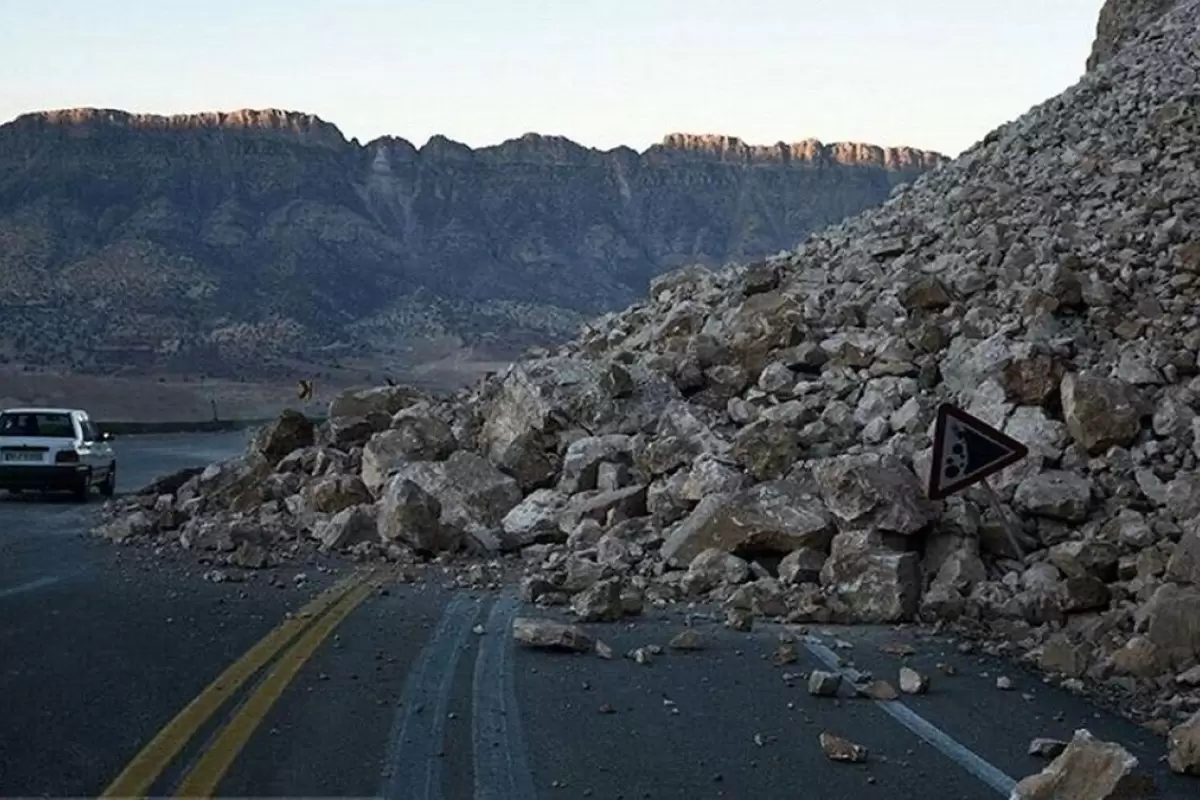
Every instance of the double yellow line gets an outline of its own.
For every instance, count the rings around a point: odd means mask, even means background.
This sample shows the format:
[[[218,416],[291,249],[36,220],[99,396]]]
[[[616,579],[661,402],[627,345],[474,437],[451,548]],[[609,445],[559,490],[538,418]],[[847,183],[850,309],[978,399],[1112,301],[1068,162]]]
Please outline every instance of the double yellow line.
[[[381,574],[378,570],[354,573],[323,592],[269,633],[211,683],[164,727],[132,760],[102,794],[103,798],[146,797],[150,787],[200,729],[241,686],[261,670],[282,650],[298,637],[185,775],[176,793],[176,797],[210,797],[263,718],[304,664],[313,655],[330,633],[368,597],[380,582]]]

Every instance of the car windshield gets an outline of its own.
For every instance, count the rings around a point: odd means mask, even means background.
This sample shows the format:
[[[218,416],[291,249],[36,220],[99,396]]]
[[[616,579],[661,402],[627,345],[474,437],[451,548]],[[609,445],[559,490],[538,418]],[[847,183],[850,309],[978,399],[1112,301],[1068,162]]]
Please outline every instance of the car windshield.
[[[74,438],[75,432],[69,415],[58,413],[8,413],[0,415],[0,437],[29,437]]]

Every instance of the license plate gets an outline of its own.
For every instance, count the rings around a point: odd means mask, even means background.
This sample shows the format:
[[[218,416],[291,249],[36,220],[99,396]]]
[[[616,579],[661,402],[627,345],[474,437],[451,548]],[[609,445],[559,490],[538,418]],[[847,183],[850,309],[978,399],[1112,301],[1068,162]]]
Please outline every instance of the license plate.
[[[42,454],[38,452],[8,452],[4,453],[4,461],[9,462],[38,462],[42,461]]]

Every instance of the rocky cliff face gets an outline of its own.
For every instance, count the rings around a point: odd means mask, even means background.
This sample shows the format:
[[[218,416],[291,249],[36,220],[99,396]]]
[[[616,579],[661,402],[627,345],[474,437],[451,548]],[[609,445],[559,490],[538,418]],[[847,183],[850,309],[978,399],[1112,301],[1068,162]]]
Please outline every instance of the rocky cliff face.
[[[1153,24],[1180,0],[1106,0],[1099,17],[1095,41],[1086,66],[1089,71],[1108,59],[1121,48],[1144,33],[1153,30]]]
[[[641,154],[625,147],[601,153],[560,137],[529,135],[478,151],[439,136],[420,148],[391,136],[360,145],[314,115],[272,110],[162,117],[91,108],[25,115],[0,129],[0,355],[48,363],[240,364],[253,369],[265,360],[338,345],[338,354],[399,352],[413,340],[448,334],[504,350],[573,333],[583,318],[630,303],[664,270],[686,263],[716,264],[780,251],[820,228],[882,201],[895,185],[915,178],[945,159],[919,150],[815,142],[753,148],[732,137],[673,135]]]

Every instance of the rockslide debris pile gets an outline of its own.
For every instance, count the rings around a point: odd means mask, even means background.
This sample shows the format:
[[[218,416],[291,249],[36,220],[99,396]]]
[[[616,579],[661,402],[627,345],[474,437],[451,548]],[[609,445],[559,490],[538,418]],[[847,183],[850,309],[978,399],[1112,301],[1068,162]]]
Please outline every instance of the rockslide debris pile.
[[[1054,674],[1121,692],[1162,723],[1183,721],[1200,707],[1200,96],[1200,2],[1186,1],[1068,90],[997,130],[963,156],[897,191],[884,206],[812,237],[790,256],[717,273],[687,268],[655,280],[648,301],[594,322],[570,345],[526,359],[473,391],[438,400],[394,386],[347,394],[331,404],[329,420],[318,427],[291,411],[261,433],[245,455],[126,502],[104,533],[229,553],[235,564],[259,567],[302,540],[398,558],[410,553],[521,551],[527,599],[570,605],[583,620],[617,619],[650,604],[699,599],[722,603],[740,628],[757,615],[815,622],[933,620],[969,628]],[[992,479],[1020,526],[1026,558],[1018,558],[984,496],[972,490],[937,504],[924,497],[935,408],[952,400],[1030,447],[1031,456]]]

